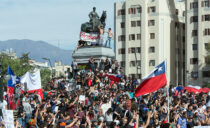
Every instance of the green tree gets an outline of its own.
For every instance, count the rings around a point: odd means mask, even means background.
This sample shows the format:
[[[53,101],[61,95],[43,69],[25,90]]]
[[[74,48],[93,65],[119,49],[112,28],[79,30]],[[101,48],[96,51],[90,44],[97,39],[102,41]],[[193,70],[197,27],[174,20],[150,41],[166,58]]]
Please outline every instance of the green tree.
[[[16,59],[12,58],[6,54],[2,53],[0,55],[0,60],[2,64],[2,69],[3,79],[6,74],[7,74],[8,70],[8,66],[10,66],[10,67],[13,71],[16,76],[23,76],[26,72],[31,70],[34,67],[30,66],[30,63],[29,65],[28,61],[25,61],[28,59],[29,60],[29,57],[28,56],[24,56],[24,54],[19,58]],[[4,79],[3,82],[4,85],[8,83],[5,80]]]
[[[42,69],[40,70],[41,78],[42,88],[46,89],[46,88],[50,87],[49,86],[48,82],[49,83],[51,79],[51,71],[48,69]]]
[[[15,75],[20,77],[24,75],[25,73],[29,71],[31,72],[33,71],[35,67],[31,66],[29,63],[30,58],[29,57],[29,53],[23,53],[21,57],[19,58],[15,58],[17,59],[12,58],[6,54],[2,53],[0,55],[0,60],[2,64],[2,70],[3,78],[4,78],[8,71],[8,66],[10,66],[10,67],[13,71]],[[44,69],[40,71],[42,86],[45,87],[50,80],[51,72],[49,69]],[[3,84],[6,85],[7,83],[7,81],[3,79]]]

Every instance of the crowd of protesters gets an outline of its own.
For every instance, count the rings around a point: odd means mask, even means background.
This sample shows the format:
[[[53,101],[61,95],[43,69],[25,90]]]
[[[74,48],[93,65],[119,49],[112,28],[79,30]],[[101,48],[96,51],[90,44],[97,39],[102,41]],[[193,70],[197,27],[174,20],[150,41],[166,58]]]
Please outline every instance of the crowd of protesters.
[[[34,128],[151,128],[190,128],[194,126],[210,126],[210,95],[202,93],[196,94],[183,91],[181,86],[175,87],[170,87],[169,94],[167,97],[166,88],[163,88],[155,92],[139,97],[135,97],[134,94],[136,88],[139,84],[136,78],[132,78],[125,76],[117,62],[111,59],[101,60],[100,66],[95,66],[94,58],[90,58],[89,63],[90,70],[85,70],[79,71],[77,61],[75,60],[72,65],[73,69],[73,78],[69,80],[62,78],[52,80],[43,92],[43,100],[36,92],[32,94],[26,93],[21,94],[20,99],[20,105],[17,109],[17,119],[14,124],[18,128],[23,128],[27,127]],[[122,76],[120,81],[118,82],[110,80],[107,74],[110,73],[117,74]],[[169,105],[168,104],[168,97],[169,97]]]

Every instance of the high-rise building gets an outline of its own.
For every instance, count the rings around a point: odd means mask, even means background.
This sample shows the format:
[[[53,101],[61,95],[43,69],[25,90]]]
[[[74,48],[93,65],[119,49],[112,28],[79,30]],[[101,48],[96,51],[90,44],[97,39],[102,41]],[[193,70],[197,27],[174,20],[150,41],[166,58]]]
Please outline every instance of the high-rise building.
[[[127,0],[115,3],[114,8],[115,6],[115,47],[116,59],[120,62],[121,66],[124,70],[125,74],[131,77],[137,77],[141,79],[148,74],[160,63],[165,60],[167,61],[167,75],[169,83],[173,84],[184,83],[185,63],[184,48],[185,50],[185,7],[184,2],[179,2],[176,0]]]
[[[210,0],[185,0],[186,14],[186,83],[184,84],[198,85],[202,85],[206,82],[210,82],[210,66],[206,65],[205,58],[207,52],[206,49],[207,43],[210,42]]]

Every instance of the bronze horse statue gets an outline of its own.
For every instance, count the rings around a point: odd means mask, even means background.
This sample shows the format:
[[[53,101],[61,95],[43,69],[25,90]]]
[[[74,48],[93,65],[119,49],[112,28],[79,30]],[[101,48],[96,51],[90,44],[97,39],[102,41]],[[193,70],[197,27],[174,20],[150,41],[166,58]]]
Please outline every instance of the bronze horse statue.
[[[105,29],[106,23],[105,22],[107,15],[106,16],[106,11],[103,11],[102,15],[101,15],[100,19],[98,19],[95,25],[96,26],[92,26],[94,25],[89,22],[86,22],[81,25],[81,31],[84,32],[88,32],[86,33],[93,32],[99,32],[99,26],[103,26]]]

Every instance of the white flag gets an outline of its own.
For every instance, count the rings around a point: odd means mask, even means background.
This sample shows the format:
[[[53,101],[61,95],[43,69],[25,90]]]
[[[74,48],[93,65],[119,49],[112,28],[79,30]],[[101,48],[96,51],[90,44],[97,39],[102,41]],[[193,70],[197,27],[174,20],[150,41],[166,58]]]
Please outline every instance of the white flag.
[[[35,71],[37,72],[32,73],[28,72],[23,76],[21,78],[21,83],[27,83],[27,90],[30,91],[34,90],[41,89],[41,83],[40,70]]]

